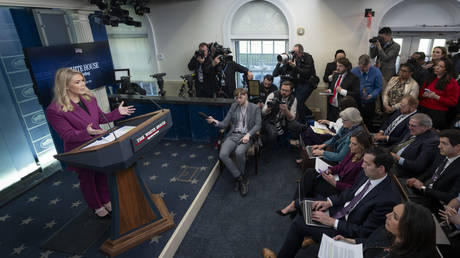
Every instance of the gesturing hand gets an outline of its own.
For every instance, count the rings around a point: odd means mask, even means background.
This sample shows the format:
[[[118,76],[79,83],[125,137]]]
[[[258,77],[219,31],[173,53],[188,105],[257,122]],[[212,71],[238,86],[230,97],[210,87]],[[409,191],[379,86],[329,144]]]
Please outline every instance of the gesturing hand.
[[[92,127],[92,123],[88,124],[88,125],[86,129],[89,135],[97,135],[105,133],[105,130],[99,129],[93,129]]]
[[[131,115],[135,110],[134,106],[123,106],[124,102],[125,101],[122,101],[119,106],[118,109],[121,115]]]

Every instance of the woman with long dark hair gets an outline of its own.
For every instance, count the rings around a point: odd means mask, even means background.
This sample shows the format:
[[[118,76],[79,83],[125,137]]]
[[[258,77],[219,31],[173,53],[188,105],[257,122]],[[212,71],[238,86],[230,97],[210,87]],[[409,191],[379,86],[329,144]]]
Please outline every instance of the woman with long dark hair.
[[[420,101],[419,106],[419,111],[427,114],[433,119],[433,127],[437,129],[447,129],[450,121],[447,121],[448,111],[450,107],[453,107],[457,105],[460,90],[457,82],[453,77],[454,67],[450,59],[443,57],[437,61],[434,67],[434,71],[423,85],[419,92],[419,97]]]
[[[339,193],[347,188],[351,187],[355,182],[359,174],[362,170],[361,166],[365,149],[369,148],[372,144],[372,137],[366,132],[362,130],[352,132],[350,138],[349,151],[340,163],[319,174],[315,169],[311,168],[306,170],[300,182],[300,198],[317,197],[321,196],[325,197]],[[288,214],[295,216],[297,209],[294,202],[299,198],[299,190],[297,186],[291,203],[283,209],[276,211],[279,215],[284,216]]]
[[[432,215],[428,209],[418,204],[409,201],[395,206],[392,212],[386,215],[386,219],[385,226],[381,227],[373,232],[367,239],[354,239],[346,238],[340,235],[334,237],[335,240],[343,240],[352,244],[363,243],[363,247],[364,257],[409,258],[432,258],[439,257],[436,248],[436,230],[434,221]]]

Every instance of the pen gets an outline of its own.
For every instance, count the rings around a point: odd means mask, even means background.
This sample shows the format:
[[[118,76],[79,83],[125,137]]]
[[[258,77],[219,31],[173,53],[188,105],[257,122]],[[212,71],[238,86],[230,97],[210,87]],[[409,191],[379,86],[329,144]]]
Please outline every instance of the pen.
[[[328,171],[326,170],[319,170],[319,174],[318,174],[317,178],[320,178],[322,173]]]

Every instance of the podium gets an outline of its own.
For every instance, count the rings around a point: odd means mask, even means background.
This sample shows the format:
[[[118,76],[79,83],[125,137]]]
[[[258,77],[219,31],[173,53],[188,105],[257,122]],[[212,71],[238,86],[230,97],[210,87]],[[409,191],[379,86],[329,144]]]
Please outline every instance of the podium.
[[[140,244],[149,239],[170,229],[174,226],[174,222],[162,198],[157,194],[151,194],[139,174],[134,169],[133,164],[146,152],[159,142],[173,125],[170,110],[164,109],[121,121],[118,125],[127,126],[133,126],[133,128],[121,136],[110,142],[97,145],[93,144],[100,139],[93,139],[68,152],[56,155],[55,158],[70,165],[108,173],[111,200],[112,204],[112,220],[110,236],[99,249],[110,256],[116,256]]]

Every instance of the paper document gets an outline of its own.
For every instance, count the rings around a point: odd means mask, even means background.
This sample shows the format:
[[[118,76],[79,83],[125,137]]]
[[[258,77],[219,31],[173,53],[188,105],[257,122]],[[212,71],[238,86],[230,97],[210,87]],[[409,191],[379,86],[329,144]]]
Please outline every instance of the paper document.
[[[319,123],[315,121],[314,123],[314,127],[320,129],[327,129],[327,126],[323,124]]]
[[[331,92],[320,92],[319,95],[327,96],[331,96],[334,94]]]
[[[319,174],[321,171],[325,171],[331,166],[325,162],[321,159],[317,157],[315,159],[315,169]]]
[[[120,137],[131,130],[135,128],[135,126],[124,126],[119,128],[112,133],[108,133],[108,134],[87,145],[82,148],[83,149],[84,149],[100,145],[104,144],[109,143],[115,140],[114,133],[117,138],[119,138]]]
[[[328,133],[327,130],[328,129],[324,129],[313,126],[310,126],[314,133],[315,132],[317,134],[324,134]]]
[[[363,258],[363,253],[362,244],[352,244],[342,241],[338,241],[334,240],[325,234],[323,234],[322,237],[320,248],[318,255],[319,258]]]

